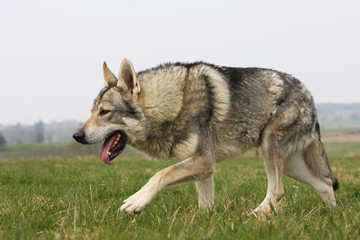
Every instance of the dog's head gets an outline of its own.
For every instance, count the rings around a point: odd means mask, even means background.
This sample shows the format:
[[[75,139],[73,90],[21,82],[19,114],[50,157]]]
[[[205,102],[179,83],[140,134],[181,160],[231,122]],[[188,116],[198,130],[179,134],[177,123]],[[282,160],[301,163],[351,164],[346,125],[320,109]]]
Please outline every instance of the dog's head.
[[[125,59],[121,62],[119,78],[116,78],[114,74],[110,71],[104,61],[103,70],[105,81],[105,88],[101,90],[94,102],[91,112],[91,116],[77,131],[73,136],[76,141],[85,144],[92,144],[104,142],[99,152],[100,156],[106,164],[111,164],[111,160],[121,153],[125,147],[128,141],[135,140],[131,138],[136,138],[136,133],[140,132],[144,119],[144,115],[138,104],[138,98],[140,91],[140,86],[135,72],[133,66],[129,60]]]

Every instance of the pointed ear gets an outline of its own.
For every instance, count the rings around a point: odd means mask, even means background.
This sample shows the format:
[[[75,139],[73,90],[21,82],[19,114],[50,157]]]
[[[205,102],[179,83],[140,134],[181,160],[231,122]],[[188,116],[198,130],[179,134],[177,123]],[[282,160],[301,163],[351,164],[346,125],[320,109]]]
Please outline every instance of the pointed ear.
[[[106,62],[104,60],[103,67],[103,71],[105,82],[105,86],[108,87],[111,85],[117,84],[118,80],[115,76],[110,70],[107,66]]]
[[[134,68],[132,64],[128,59],[124,59],[122,62],[120,67],[119,80],[117,84],[117,88],[119,88],[121,92],[126,92],[126,91],[130,92],[133,96],[138,94],[140,91],[140,85],[137,79],[137,77]]]

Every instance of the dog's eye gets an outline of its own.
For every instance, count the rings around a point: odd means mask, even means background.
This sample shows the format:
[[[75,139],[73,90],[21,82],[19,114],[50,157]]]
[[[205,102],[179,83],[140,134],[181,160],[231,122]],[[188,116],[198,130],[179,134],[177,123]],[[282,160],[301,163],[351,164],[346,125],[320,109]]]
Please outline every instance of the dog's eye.
[[[110,111],[108,110],[101,110],[100,113],[101,116],[108,114]]]

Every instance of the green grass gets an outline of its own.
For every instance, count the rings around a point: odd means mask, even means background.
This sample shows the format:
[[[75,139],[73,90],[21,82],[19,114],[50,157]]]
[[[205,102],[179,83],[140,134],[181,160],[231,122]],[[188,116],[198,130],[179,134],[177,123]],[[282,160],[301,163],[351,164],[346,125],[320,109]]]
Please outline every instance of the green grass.
[[[342,239],[359,239],[360,233],[360,157],[340,157],[330,158],[331,165],[340,182],[340,189],[336,193],[338,207],[332,210],[327,208],[317,194],[309,187],[286,177],[283,178],[286,195],[272,215],[256,218],[247,214],[260,204],[266,194],[266,175],[261,158],[245,158],[228,160],[218,164],[215,179],[215,207],[210,211],[198,210],[194,184],[187,184],[169,188],[160,193],[154,203],[137,216],[124,216],[119,210],[123,200],[135,192],[157,171],[174,163],[174,159],[155,162],[142,159],[118,158],[114,161],[112,166],[107,166],[99,159],[88,158],[27,160],[0,160],[0,239],[168,239]]]
[[[47,143],[43,144],[39,143],[14,144],[6,145],[0,148],[0,159],[27,159],[31,158],[33,159],[66,158],[75,158],[79,157],[86,158],[92,157],[93,158],[97,158],[100,145],[84,145],[74,142],[66,142],[64,143]],[[324,143],[325,148],[328,156],[349,156],[360,155],[360,142],[335,142],[333,143]],[[139,157],[143,156],[138,152],[127,146],[122,154],[122,157]],[[250,150],[243,155],[249,157],[254,156],[254,150]]]
[[[323,144],[326,150],[327,155],[330,156],[352,156],[356,155],[359,156],[360,154],[360,142],[328,142]]]
[[[98,152],[100,148],[100,144],[90,145],[84,145],[74,142],[62,142],[60,143],[35,143],[15,144],[11,144],[0,147],[0,159],[27,159],[31,158],[35,159],[42,158],[62,158],[85,157],[99,157]],[[134,157],[143,156],[128,146],[122,154],[122,155],[126,157]]]

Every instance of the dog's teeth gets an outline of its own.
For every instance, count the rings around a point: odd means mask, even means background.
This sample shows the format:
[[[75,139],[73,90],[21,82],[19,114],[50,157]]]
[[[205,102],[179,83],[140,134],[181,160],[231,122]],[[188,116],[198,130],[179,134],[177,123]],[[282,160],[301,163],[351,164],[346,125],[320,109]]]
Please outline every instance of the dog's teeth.
[[[121,136],[121,134],[119,133],[117,133],[117,138],[120,138]]]
[[[111,152],[109,151],[106,153],[110,156],[111,156]]]

